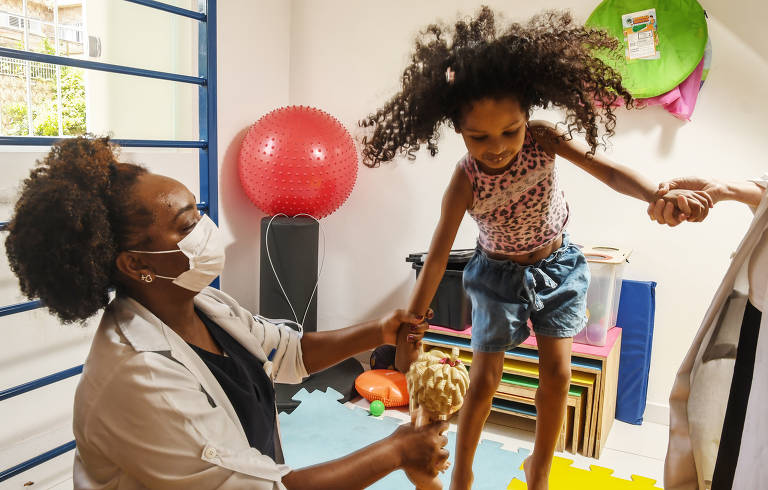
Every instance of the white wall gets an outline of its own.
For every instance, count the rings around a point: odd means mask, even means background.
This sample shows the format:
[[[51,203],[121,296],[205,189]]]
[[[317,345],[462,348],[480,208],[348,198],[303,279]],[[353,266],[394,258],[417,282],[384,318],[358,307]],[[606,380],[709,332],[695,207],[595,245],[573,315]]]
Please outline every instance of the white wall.
[[[227,262],[221,281],[222,289],[235,297],[244,307],[258,312],[259,282],[259,252],[260,220],[264,215],[251,204],[240,187],[237,166],[240,144],[248,128],[260,117],[271,110],[289,104],[289,60],[291,3],[283,0],[262,0],[258,2],[247,0],[229,0],[219,3],[218,40],[218,120],[220,195],[220,225],[229,244],[226,250]]]
[[[624,277],[658,281],[656,325],[648,399],[648,418],[666,422],[665,408],[674,375],[734,250],[750,220],[749,210],[729,202],[718,206],[704,225],[686,224],[674,230],[649,223],[643,203],[617,194],[566,162],[561,160],[562,180],[573,212],[570,230],[576,241],[602,243],[635,249]],[[334,328],[405,306],[414,275],[404,260],[407,253],[426,250],[439,213],[439,202],[455,162],[464,151],[457,135],[445,133],[437,159],[420,152],[416,162],[404,160],[377,170],[361,167],[358,182],[348,202],[337,213],[323,220],[328,238],[328,254],[319,292],[319,329]],[[768,79],[765,52],[755,53],[757,44],[738,12],[750,11],[750,18],[764,18],[768,6],[754,2],[741,1],[734,3],[703,2],[710,15],[710,33],[714,49],[714,62],[691,123],[682,123],[658,107],[634,112],[622,111],[609,157],[642,170],[652,180],[689,174],[741,179],[761,173],[766,163],[762,161],[763,117],[768,106],[762,92]],[[419,1],[395,0],[387,2],[337,0],[294,0],[291,25],[291,104],[310,104],[334,114],[352,131],[359,119],[395,92],[418,29],[438,18],[453,21],[458,11],[471,15],[481,2],[450,0]],[[541,9],[542,2],[487,1],[511,20],[524,20]],[[571,9],[578,19],[586,19],[596,3],[590,0],[550,0],[546,7]],[[455,248],[474,247],[476,227],[466,218],[456,240]],[[541,113],[533,116],[553,119],[558,115]]]

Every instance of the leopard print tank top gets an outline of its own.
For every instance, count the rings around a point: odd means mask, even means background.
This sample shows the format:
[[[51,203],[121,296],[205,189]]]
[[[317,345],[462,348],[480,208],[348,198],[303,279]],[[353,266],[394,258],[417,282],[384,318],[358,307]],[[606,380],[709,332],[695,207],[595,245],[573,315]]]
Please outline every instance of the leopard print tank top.
[[[471,182],[473,193],[473,203],[468,211],[479,227],[478,243],[484,249],[490,252],[513,254],[531,253],[548,245],[562,233],[568,222],[569,210],[563,191],[559,187],[554,156],[548,154],[534,139],[529,128],[527,128],[523,147],[504,171],[495,175],[486,174],[468,152],[459,162]]]

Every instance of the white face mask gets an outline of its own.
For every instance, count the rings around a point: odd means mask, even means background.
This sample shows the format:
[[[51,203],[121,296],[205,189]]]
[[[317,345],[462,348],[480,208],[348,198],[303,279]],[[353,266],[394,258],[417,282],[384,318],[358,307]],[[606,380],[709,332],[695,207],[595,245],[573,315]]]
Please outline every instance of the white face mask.
[[[189,270],[183,272],[176,278],[158,275],[156,277],[169,280],[179,286],[198,293],[220,275],[223,270],[225,262],[225,254],[219,231],[216,224],[205,214],[198,222],[190,233],[177,243],[178,249],[163,251],[150,251],[128,250],[130,252],[155,254],[176,253],[184,253],[189,259]]]

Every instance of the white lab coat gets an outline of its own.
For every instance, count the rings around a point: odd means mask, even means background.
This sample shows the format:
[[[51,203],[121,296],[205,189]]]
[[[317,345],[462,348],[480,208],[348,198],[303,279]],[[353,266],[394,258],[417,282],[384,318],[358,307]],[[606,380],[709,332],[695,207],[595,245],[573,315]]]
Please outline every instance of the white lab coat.
[[[224,391],[205,364],[181,337],[135,300],[119,296],[107,307],[95,335],[75,397],[74,432],[77,445],[74,467],[74,486],[78,489],[215,489],[284,490],[281,479],[291,469],[250,447],[236,413]],[[299,333],[286,326],[255,318],[226,294],[207,287],[195,299],[196,306],[262,362],[273,380],[285,383],[297,383],[308,374],[303,363]],[[266,358],[274,350],[271,363]]]
[[[747,273],[750,259],[759,247],[768,246],[763,238],[768,228],[768,194],[764,194],[750,227],[741,242],[706,314],[689,350],[680,367],[670,397],[670,423],[669,444],[665,464],[664,488],[668,490],[707,490],[712,479],[728,400],[735,359],[729,358],[704,360],[705,353],[712,344],[711,340],[719,322],[723,323],[720,328],[740,328],[743,312],[743,302],[729,310],[728,305],[738,301],[728,299],[740,292],[743,301],[756,281],[768,282],[768,270],[752,275],[753,285],[748,284]],[[768,398],[768,313],[763,311],[752,385],[733,488],[735,490],[754,490],[768,486],[768,427],[765,415]],[[755,182],[764,187],[768,179],[766,175]],[[768,305],[768,296],[758,303]]]

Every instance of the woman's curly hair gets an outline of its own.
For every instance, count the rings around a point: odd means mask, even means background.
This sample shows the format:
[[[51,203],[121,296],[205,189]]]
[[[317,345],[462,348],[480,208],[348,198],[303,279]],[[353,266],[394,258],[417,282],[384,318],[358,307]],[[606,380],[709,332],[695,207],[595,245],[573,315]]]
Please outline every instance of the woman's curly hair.
[[[514,23],[499,29],[492,11],[484,5],[473,19],[457,21],[452,28],[446,25],[431,24],[418,35],[410,63],[402,73],[402,89],[382,107],[358,124],[370,130],[363,140],[363,156],[365,165],[372,167],[391,160],[399,153],[414,159],[414,154],[424,143],[432,156],[436,154],[440,126],[446,122],[459,129],[462,112],[476,100],[515,96],[527,114],[535,107],[546,108],[552,106],[565,110],[565,137],[570,139],[574,133],[584,132],[592,155],[602,138],[613,135],[616,119],[612,106],[620,97],[628,108],[632,106],[632,97],[622,85],[620,74],[594,55],[597,51],[617,57],[618,40],[603,31],[591,29],[575,23],[569,13],[551,11],[535,16],[526,25]],[[451,82],[447,81],[446,72],[449,67],[455,74]]]
[[[148,172],[142,166],[117,162],[114,150],[108,139],[78,137],[55,144],[49,154],[32,169],[29,177],[23,181],[20,197],[15,206],[14,214],[7,228],[9,232],[5,244],[10,267],[19,279],[21,291],[30,299],[37,298],[64,322],[84,321],[108,304],[110,288],[115,286],[115,259],[118,252],[137,245],[140,230],[151,224],[153,219],[151,212],[131,198],[133,187],[139,176]]]

